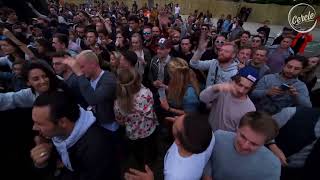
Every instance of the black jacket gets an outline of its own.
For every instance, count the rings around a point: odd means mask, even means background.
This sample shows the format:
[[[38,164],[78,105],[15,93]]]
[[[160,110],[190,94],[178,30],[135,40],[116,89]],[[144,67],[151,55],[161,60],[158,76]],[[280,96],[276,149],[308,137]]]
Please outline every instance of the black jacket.
[[[52,177],[57,180],[115,180],[120,179],[119,168],[118,164],[115,160],[115,153],[114,148],[112,142],[112,133],[95,123],[90,127],[87,131],[72,147],[68,149],[70,161],[72,165],[73,171],[71,171],[65,167],[59,170],[56,169],[57,156],[53,156],[48,167],[44,169],[39,169],[43,176],[48,177]]]

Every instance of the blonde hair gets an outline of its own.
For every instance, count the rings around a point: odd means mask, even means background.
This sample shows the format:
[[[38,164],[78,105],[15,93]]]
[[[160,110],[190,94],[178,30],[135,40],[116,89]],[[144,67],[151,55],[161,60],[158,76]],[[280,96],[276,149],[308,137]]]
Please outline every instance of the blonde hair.
[[[118,68],[121,55],[121,53],[117,51],[111,51],[110,54],[110,59],[111,61],[111,56],[115,56],[114,57],[116,60],[116,64],[118,65],[114,66],[111,66],[111,64],[110,64],[110,68],[112,72],[116,72],[117,68]]]
[[[119,106],[122,112],[129,113],[133,111],[134,103],[134,97],[136,93],[138,93],[141,87],[141,80],[140,76],[133,67],[129,69],[119,69],[118,71],[117,84],[117,94],[116,92],[117,97],[117,101]]]
[[[139,33],[135,33],[131,36],[130,43],[130,50],[133,50],[131,42],[132,40],[132,38],[137,38],[140,44],[139,47],[141,49],[143,49],[143,42],[142,37]]]
[[[99,59],[97,55],[91,50],[83,50],[85,51],[81,51],[77,56],[77,58],[82,57],[82,56],[86,58],[87,59],[85,60],[97,62],[95,63],[99,64]]]
[[[196,76],[192,69],[189,68],[188,63],[184,60],[180,58],[175,58],[170,61],[168,65],[168,70],[170,77],[170,81],[168,87],[168,98],[169,100],[173,100],[179,105],[181,105],[188,85],[191,84],[195,90],[198,96],[200,93],[200,88],[198,80],[197,81]]]

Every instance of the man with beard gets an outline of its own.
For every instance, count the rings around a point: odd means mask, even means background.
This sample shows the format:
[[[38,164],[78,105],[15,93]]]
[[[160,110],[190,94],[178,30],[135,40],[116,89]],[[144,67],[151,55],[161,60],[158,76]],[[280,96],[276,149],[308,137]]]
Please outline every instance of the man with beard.
[[[161,33],[161,31],[159,27],[157,26],[153,26],[152,29],[152,37],[156,39],[158,39],[160,37]]]
[[[76,26],[76,36],[77,36],[76,40],[76,44],[82,48],[80,49],[85,49],[87,48],[85,44],[86,29],[87,28],[83,25],[80,24]]]
[[[221,83],[226,82],[230,80],[232,76],[236,75],[238,71],[237,63],[233,60],[237,52],[236,46],[234,44],[230,43],[224,43],[219,51],[217,59],[207,60],[201,61],[200,58],[204,52],[208,42],[205,38],[205,35],[202,33],[200,38],[199,45],[197,50],[190,61],[190,66],[193,68],[204,71],[208,70],[208,73],[206,83],[206,87],[208,87],[212,85]]]
[[[170,37],[169,39],[171,40],[172,46],[173,46],[172,51],[177,51],[179,47],[180,42],[181,34],[179,30],[173,30],[171,34],[170,33]]]
[[[310,107],[312,106],[310,100],[308,90],[305,84],[297,78],[301,72],[303,68],[307,66],[307,59],[302,56],[291,56],[285,60],[285,64],[283,68],[282,72],[273,74],[265,75],[258,83],[256,87],[253,91],[251,95],[252,99],[255,103],[257,109],[265,111],[274,114],[278,112],[283,108],[293,106],[301,106]]]
[[[224,36],[220,35],[218,35],[215,40],[213,44],[213,47],[209,49],[208,49],[202,54],[201,59],[201,60],[216,59],[218,58],[218,53],[221,48],[225,42],[226,40],[226,38]],[[208,48],[207,46],[206,48]]]

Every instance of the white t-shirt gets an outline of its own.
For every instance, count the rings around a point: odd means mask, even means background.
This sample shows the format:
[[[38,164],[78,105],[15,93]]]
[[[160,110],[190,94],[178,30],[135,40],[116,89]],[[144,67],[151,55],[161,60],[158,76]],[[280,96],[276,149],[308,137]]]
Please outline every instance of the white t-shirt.
[[[165,180],[197,180],[201,179],[203,172],[204,169],[211,155],[215,142],[215,138],[213,134],[212,135],[212,139],[209,146],[208,147],[205,151],[199,154],[194,154],[188,157],[181,157],[178,151],[178,147],[174,142],[168,150],[165,157],[164,162],[164,172]]]
[[[176,7],[175,5],[175,14],[180,14],[180,6]]]

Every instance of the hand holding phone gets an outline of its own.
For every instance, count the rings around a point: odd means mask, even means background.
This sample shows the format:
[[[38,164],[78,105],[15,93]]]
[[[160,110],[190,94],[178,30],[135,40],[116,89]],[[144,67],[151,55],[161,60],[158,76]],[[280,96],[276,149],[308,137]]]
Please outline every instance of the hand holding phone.
[[[278,86],[274,86],[272,87],[268,90],[267,90],[266,94],[269,96],[271,96],[280,95],[285,93],[285,91],[281,89],[282,88]]]
[[[290,86],[287,84],[283,83],[280,87],[281,90],[286,91],[290,89]]]

